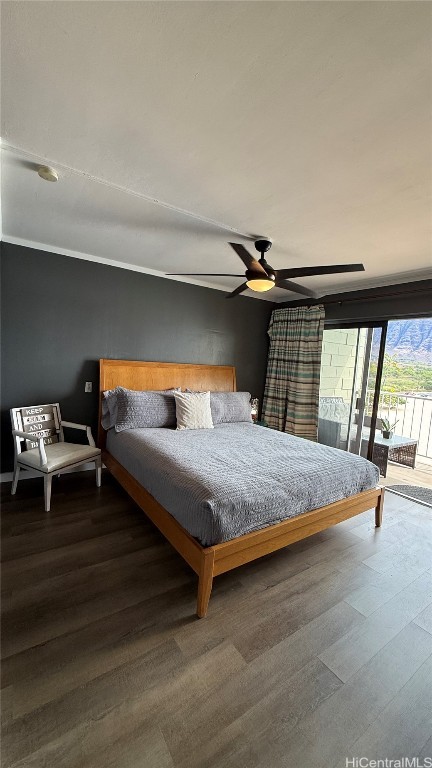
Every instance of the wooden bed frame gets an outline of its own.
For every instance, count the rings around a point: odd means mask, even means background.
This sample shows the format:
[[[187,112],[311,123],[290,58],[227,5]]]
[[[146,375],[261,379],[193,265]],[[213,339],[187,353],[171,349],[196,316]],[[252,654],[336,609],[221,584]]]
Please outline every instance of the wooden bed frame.
[[[363,492],[287,520],[210,547],[203,547],[185,530],[105,448],[106,435],[101,425],[101,412],[102,392],[120,386],[137,390],[161,390],[173,387],[189,388],[195,390],[236,391],[235,369],[230,366],[216,366],[100,359],[100,383],[98,445],[102,450],[103,462],[112,474],[171,544],[198,575],[197,615],[201,618],[206,616],[214,577],[316,533],[370,509],[375,508],[375,525],[381,527],[384,496],[384,489],[379,487]]]

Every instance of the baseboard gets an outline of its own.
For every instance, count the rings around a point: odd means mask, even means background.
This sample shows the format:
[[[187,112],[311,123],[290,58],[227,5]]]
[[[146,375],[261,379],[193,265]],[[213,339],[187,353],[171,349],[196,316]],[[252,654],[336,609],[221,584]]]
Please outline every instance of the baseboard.
[[[73,472],[91,471],[95,472],[95,467],[94,463],[86,463],[77,468],[73,467],[65,470],[62,474],[65,474]],[[27,470],[23,469],[20,473],[19,482],[26,479],[32,479],[37,477],[41,478],[41,473],[33,470]],[[12,482],[13,476],[13,472],[0,473],[0,483]],[[102,468],[106,468],[104,464],[102,464]]]

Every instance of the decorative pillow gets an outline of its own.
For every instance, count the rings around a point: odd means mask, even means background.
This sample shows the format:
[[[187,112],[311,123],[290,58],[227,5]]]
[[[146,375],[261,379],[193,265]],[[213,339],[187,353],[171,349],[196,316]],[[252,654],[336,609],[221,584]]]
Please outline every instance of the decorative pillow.
[[[176,392],[174,394],[176,410],[177,426],[177,430],[186,429],[206,429],[213,428],[213,423],[210,405],[210,392],[198,392],[194,393]]]
[[[152,391],[140,391],[128,390],[122,387],[117,387],[115,391],[117,398],[117,414],[114,431],[119,432],[130,429],[143,428],[159,428],[174,427],[176,422],[176,410],[174,398],[174,390],[167,390],[162,392]]]
[[[106,431],[115,426],[117,415],[117,396],[116,389],[103,391],[102,404],[102,413],[101,424]]]
[[[210,401],[213,424],[244,422],[251,422],[252,418],[251,414],[250,393],[246,392],[210,392]]]

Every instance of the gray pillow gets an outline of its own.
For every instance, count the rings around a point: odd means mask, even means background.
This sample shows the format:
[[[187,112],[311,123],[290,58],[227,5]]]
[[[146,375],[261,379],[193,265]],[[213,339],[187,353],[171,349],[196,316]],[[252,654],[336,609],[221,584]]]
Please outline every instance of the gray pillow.
[[[117,415],[117,398],[116,389],[103,391],[102,402],[102,413],[101,424],[106,431],[115,426]]]
[[[117,398],[117,414],[115,426],[115,431],[119,432],[130,429],[145,428],[163,428],[176,427],[176,412],[174,396],[174,390],[167,390],[163,392],[151,391],[134,391],[117,386],[116,390]]]
[[[210,397],[210,402],[213,421],[214,424],[244,422],[252,422],[251,414],[250,393],[246,392],[211,392]]]

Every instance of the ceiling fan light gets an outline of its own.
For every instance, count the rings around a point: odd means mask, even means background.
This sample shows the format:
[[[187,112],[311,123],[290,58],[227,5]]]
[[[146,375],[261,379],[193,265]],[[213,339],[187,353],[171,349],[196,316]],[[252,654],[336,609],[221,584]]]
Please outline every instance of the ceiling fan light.
[[[258,292],[264,292],[269,290],[274,287],[274,282],[270,279],[264,279],[257,278],[246,281],[246,285],[252,290]]]

